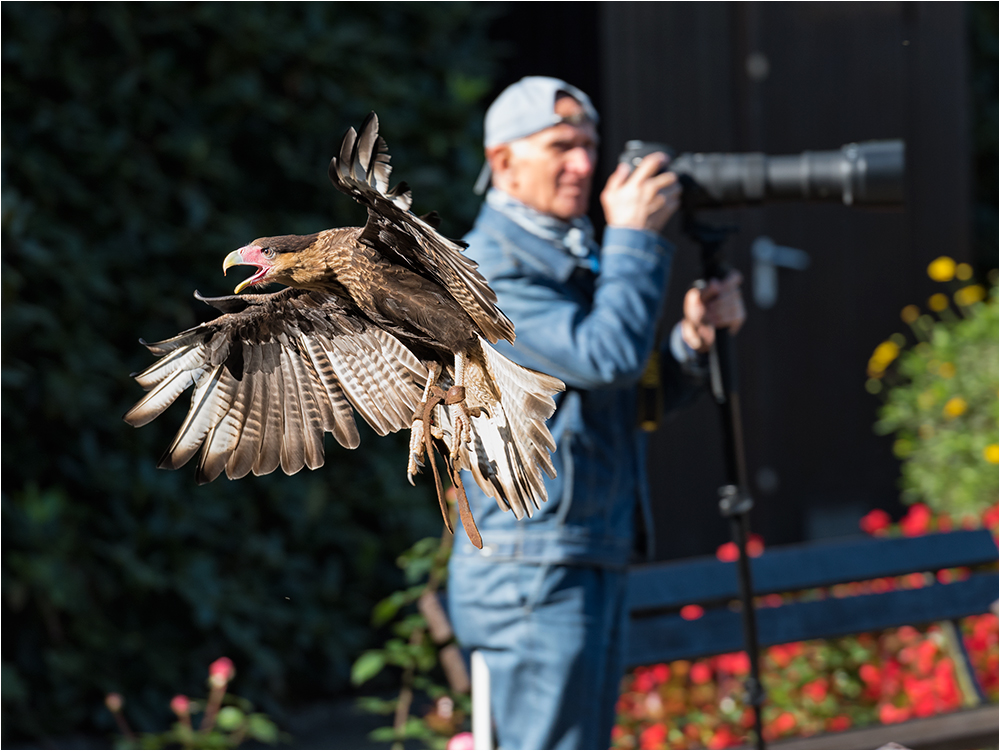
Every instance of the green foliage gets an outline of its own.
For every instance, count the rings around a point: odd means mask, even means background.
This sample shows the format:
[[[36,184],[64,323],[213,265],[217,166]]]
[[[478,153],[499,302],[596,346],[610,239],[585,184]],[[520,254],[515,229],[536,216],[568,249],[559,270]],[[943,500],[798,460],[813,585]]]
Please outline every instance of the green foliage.
[[[119,749],[156,749],[173,748],[196,749],[221,749],[238,748],[246,742],[254,742],[272,746],[292,740],[288,734],[280,732],[276,724],[264,713],[255,712],[253,704],[244,698],[225,692],[225,685],[211,686],[209,698],[202,700],[191,700],[181,695],[175,697],[170,704],[178,718],[167,731],[136,734],[131,730],[123,712],[124,699],[118,695],[106,697],[106,704],[115,717],[122,734],[116,738],[115,747]],[[199,715],[200,721],[194,722]]]
[[[119,418],[143,393],[127,375],[151,362],[136,340],[166,338],[213,315],[190,293],[225,294],[236,284],[218,273],[224,254],[257,236],[309,232],[363,221],[363,210],[330,186],[325,169],[344,131],[377,110],[397,171],[415,189],[415,211],[440,210],[445,233],[459,236],[475,216],[471,186],[481,162],[481,98],[490,86],[489,5],[450,4],[94,4],[7,3],[2,6],[3,68],[2,440],[4,740],[110,727],[99,698],[112,689],[126,693],[138,729],[161,727],[170,690],[197,685],[203,664],[225,652],[244,665],[245,693],[274,713],[284,698],[346,686],[352,659],[371,644],[367,618],[374,604],[399,584],[393,556],[438,524],[432,489],[405,484],[405,443],[363,430],[362,448],[349,453],[329,441],[325,469],[195,487],[192,468],[169,474],[154,467],[186,410],[183,404],[137,432]]]
[[[365,710],[376,714],[395,715],[393,725],[379,728],[369,734],[373,741],[393,742],[395,748],[402,748],[405,740],[418,740],[433,748],[444,748],[451,737],[460,730],[471,709],[469,691],[443,685],[447,680],[442,671],[442,650],[457,650],[453,642],[436,643],[432,637],[434,632],[422,607],[413,607],[424,597],[434,598],[447,577],[447,567],[452,545],[451,533],[445,532],[443,536],[424,538],[400,555],[397,562],[411,586],[393,593],[378,603],[372,611],[372,621],[377,627],[392,622],[393,636],[379,649],[368,650],[354,662],[351,681],[359,686],[389,667],[399,668],[401,688],[398,698],[392,701],[363,696],[358,703]],[[413,716],[415,692],[420,692],[434,701],[434,706],[421,716]],[[438,618],[438,629],[444,624],[443,613]]]
[[[894,451],[902,461],[903,500],[909,503],[925,502],[935,513],[952,517],[956,522],[978,517],[998,499],[997,445],[998,429],[998,322],[996,287],[985,301],[981,286],[965,285],[954,294],[961,314],[957,315],[941,292],[931,297],[930,306],[938,311],[938,317],[922,314],[912,305],[903,312],[918,340],[914,347],[903,350],[906,342],[900,334],[879,346],[869,366],[869,390],[880,391],[880,380],[889,362],[900,352],[898,363],[886,377],[889,387],[875,427],[880,434],[896,433]],[[955,263],[943,258],[931,264],[931,275],[940,280],[951,280]]]

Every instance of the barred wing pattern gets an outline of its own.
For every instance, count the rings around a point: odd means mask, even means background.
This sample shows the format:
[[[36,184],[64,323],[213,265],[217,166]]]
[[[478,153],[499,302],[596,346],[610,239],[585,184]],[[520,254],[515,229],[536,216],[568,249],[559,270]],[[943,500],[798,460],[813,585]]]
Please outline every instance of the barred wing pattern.
[[[391,169],[386,142],[378,134],[378,117],[372,112],[364,121],[359,136],[352,127],[343,139],[339,156],[332,159],[329,168],[329,176],[336,187],[368,208],[368,221],[359,240],[374,248],[390,261],[401,264],[441,284],[466,311],[492,344],[501,338],[514,342],[514,326],[496,305],[496,295],[477,269],[477,264],[463,254],[464,244],[444,237],[426,220],[410,212],[412,196],[405,183],[389,188]]]
[[[186,464],[201,449],[197,482],[208,483],[224,471],[230,479],[267,474],[280,467],[288,475],[324,464],[323,434],[330,431],[341,445],[353,449],[360,443],[352,407],[382,436],[409,426],[427,377],[427,367],[393,336],[351,312],[349,304],[332,294],[289,288],[276,293],[208,298],[195,296],[221,310],[224,315],[164,341],[145,345],[161,359],[134,377],[149,393],[126,414],[124,420],[137,428],[156,418],[190,386],[194,386],[190,410],[158,467],[174,469]]]

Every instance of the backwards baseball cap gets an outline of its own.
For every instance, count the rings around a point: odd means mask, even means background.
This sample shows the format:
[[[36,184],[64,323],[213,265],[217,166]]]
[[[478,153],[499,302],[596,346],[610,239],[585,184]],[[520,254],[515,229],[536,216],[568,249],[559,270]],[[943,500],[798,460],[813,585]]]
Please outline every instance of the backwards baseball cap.
[[[583,91],[559,79],[541,76],[528,76],[509,86],[500,94],[487,110],[484,125],[484,147],[488,148],[520,139],[563,122],[578,123],[575,119],[562,117],[554,112],[555,102],[560,94],[569,95],[583,106],[585,117],[596,125],[599,121],[599,116],[590,99]],[[491,168],[486,162],[473,190],[479,194],[485,193],[491,177]]]

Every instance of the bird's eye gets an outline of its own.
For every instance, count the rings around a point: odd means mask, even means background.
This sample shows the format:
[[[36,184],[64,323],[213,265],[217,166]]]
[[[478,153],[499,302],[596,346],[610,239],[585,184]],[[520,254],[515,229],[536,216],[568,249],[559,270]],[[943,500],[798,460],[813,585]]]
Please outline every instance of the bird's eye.
[[[262,254],[265,258],[269,259],[273,259],[275,255],[275,251],[271,248],[262,248]]]

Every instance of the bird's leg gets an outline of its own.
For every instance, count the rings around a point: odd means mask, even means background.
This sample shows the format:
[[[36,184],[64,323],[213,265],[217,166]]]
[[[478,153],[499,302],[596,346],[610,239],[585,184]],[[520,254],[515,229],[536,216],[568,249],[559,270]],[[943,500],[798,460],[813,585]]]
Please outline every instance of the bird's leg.
[[[465,401],[465,367],[468,359],[466,353],[460,351],[455,354],[455,369],[454,386],[450,388],[443,403],[455,409],[451,412],[453,427],[453,440],[451,450],[451,459],[454,461],[458,459],[460,447],[471,438],[471,418],[480,414],[479,410],[470,411]]]
[[[426,425],[423,418],[424,408],[431,397],[432,390],[436,387],[437,380],[441,371],[441,365],[432,361],[428,366],[428,373],[422,399],[415,413],[411,426],[411,434],[409,448],[409,458],[407,472],[407,477],[411,485],[414,485],[414,477],[423,465],[422,461],[425,451],[426,442],[425,437],[425,431],[431,430],[431,426]]]

